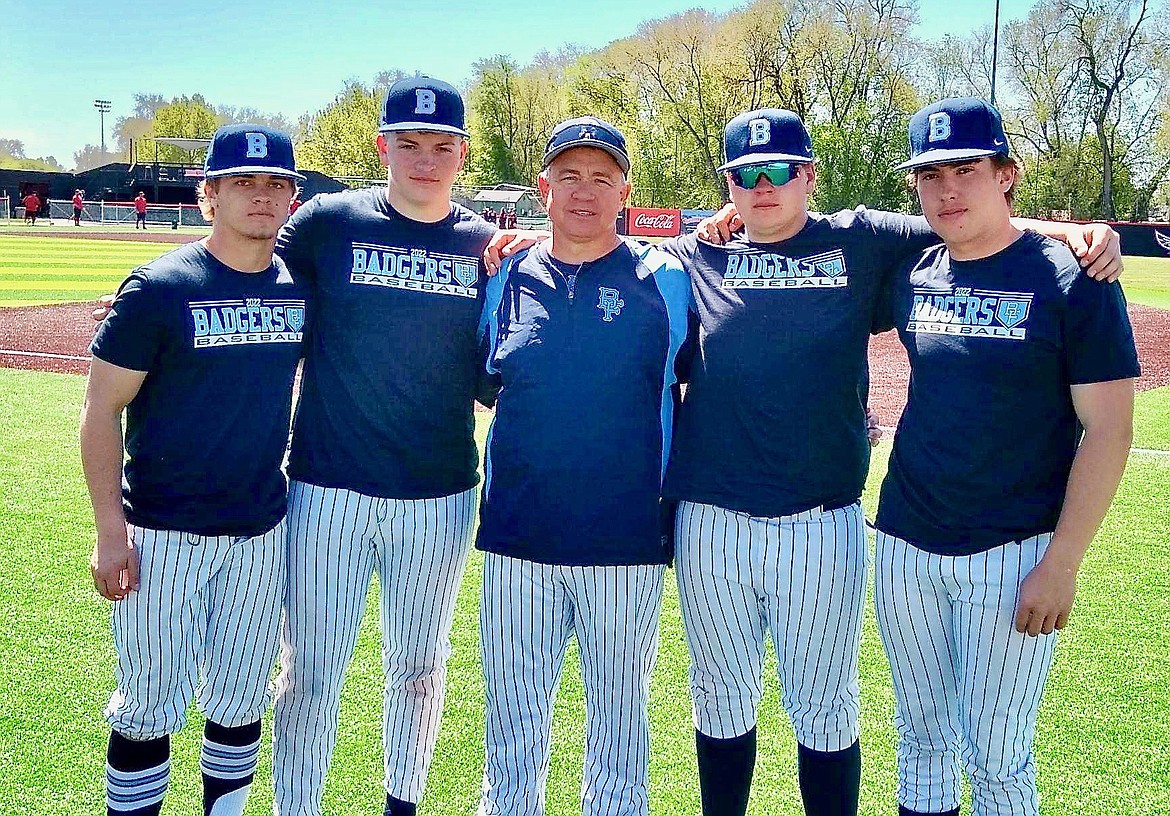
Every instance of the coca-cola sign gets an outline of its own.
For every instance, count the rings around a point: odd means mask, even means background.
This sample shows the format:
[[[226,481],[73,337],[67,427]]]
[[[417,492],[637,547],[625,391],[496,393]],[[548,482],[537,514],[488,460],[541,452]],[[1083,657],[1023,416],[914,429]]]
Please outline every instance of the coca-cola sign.
[[[660,209],[631,207],[627,209],[627,216],[628,234],[635,236],[660,236],[669,237],[681,234],[681,211],[677,209]]]

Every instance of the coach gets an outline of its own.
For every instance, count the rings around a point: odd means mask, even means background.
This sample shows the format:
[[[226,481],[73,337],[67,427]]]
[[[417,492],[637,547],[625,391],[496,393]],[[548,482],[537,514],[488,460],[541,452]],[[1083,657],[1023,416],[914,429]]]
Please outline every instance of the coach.
[[[612,125],[588,116],[558,124],[548,141],[538,185],[551,221],[552,239],[510,259],[489,285],[484,328],[490,343],[486,369],[499,395],[486,453],[478,547],[485,551],[481,628],[486,689],[486,759],[480,816],[543,814],[553,703],[569,638],[577,636],[587,706],[582,812],[590,816],[642,816],[648,812],[648,689],[657,646],[657,625],[665,566],[670,559],[659,495],[671,433],[677,360],[686,335],[689,285],[676,259],[618,238],[615,221],[630,192],[625,139]]]

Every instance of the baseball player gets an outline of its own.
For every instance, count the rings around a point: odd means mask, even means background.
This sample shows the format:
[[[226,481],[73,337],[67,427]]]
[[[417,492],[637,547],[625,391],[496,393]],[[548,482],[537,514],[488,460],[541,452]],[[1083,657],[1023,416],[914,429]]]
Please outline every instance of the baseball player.
[[[858,658],[868,550],[859,500],[870,461],[865,418],[866,347],[880,290],[906,256],[936,241],[925,219],[859,208],[825,216],[807,209],[817,176],[814,149],[804,124],[789,110],[763,109],[738,115],[726,126],[724,173],[746,233],[720,247],[692,235],[660,245],[680,258],[690,275],[700,330],[687,393],[680,410],[664,495],[679,502],[675,531],[677,580],[689,651],[701,796],[705,815],[745,814],[754,766],[765,636],[772,634],[783,697],[798,743],[798,776],[805,812],[811,816],[850,816],[856,813],[860,778]],[[1092,274],[1114,275],[1119,257],[1114,233],[1106,227],[1042,224],[1047,231],[1092,243]]]
[[[931,248],[899,275],[878,326],[895,326],[910,358],[909,400],[900,421],[879,503],[875,600],[880,633],[892,668],[896,705],[899,813],[903,816],[958,816],[961,762],[971,784],[973,816],[1034,816],[1039,813],[1032,745],[1038,710],[1057,635],[1071,612],[1077,570],[1119,484],[1132,435],[1133,379],[1140,374],[1121,287],[1083,277],[1067,247],[1032,232],[1021,232],[1010,222],[1011,192],[1018,177],[997,110],[978,99],[947,99],[921,109],[910,121],[911,159],[898,168],[911,170],[923,212],[945,244]]]
[[[113,620],[118,683],[105,712],[111,727],[106,769],[107,813],[140,816],[159,814],[169,778],[169,736],[182,729],[192,695],[207,718],[200,761],[206,816],[238,816],[243,812],[259,750],[260,717],[267,704],[267,681],[277,648],[280,605],[284,586],[286,483],[280,470],[288,435],[293,380],[300,353],[305,314],[304,294],[272,252],[298,179],[289,136],[259,125],[230,125],[216,131],[206,158],[203,207],[213,226],[209,237],[178,249],[134,271],[122,285],[108,317],[97,330],[81,423],[82,459],[98,530],[90,566],[97,592],[115,602]],[[121,419],[126,414],[124,468]]]
[[[659,494],[671,435],[676,369],[686,330],[690,286],[676,259],[618,238],[615,221],[630,192],[626,143],[618,129],[591,116],[558,124],[548,142],[538,183],[552,225],[552,239],[508,260],[489,284],[484,329],[489,342],[487,370],[500,390],[485,456],[485,479],[477,544],[485,553],[481,627],[486,694],[486,760],[479,816],[543,814],[553,703],[569,638],[577,636],[587,711],[581,811],[589,816],[635,816],[646,814],[649,741],[647,706],[665,564],[670,558]]]
[[[147,203],[144,191],[139,191],[137,195],[133,201],[133,205],[135,210],[135,229],[142,228],[145,232],[146,228]]]
[[[304,371],[288,466],[290,476],[288,582],[275,713],[274,766],[276,816],[319,816],[324,782],[336,740],[342,678],[352,655],[372,573],[379,574],[385,679],[384,732],[386,815],[413,814],[423,791],[439,727],[454,605],[469,548],[478,473],[472,407],[482,356],[476,335],[484,299],[480,256],[495,231],[480,218],[450,200],[451,187],[468,154],[463,102],[452,85],[427,77],[411,77],[390,86],[376,143],[388,176],[388,186],[314,197],[298,209],[279,238],[277,250],[297,279],[307,285],[315,312],[306,337]]]

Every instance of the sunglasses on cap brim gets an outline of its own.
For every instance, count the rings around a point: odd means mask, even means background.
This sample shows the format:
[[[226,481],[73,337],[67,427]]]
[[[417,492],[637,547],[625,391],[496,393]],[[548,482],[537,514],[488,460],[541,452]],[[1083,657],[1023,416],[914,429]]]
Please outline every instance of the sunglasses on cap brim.
[[[801,164],[788,162],[773,162],[771,163],[745,166],[729,170],[729,174],[736,186],[746,189],[754,189],[759,183],[760,179],[766,177],[773,186],[782,186],[786,184],[798,175],[797,169]]]

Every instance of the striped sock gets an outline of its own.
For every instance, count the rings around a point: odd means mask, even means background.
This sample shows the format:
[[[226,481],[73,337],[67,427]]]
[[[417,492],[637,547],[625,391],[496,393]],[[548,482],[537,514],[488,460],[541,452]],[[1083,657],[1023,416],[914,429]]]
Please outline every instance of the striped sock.
[[[107,816],[158,816],[170,776],[169,737],[165,736],[148,740],[132,740],[112,730],[108,746],[106,769],[106,792]]]
[[[258,720],[249,724],[236,727],[228,727],[210,721],[206,722],[200,760],[204,794],[204,816],[241,816],[244,810],[257,763],[262,723]]]

